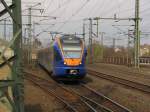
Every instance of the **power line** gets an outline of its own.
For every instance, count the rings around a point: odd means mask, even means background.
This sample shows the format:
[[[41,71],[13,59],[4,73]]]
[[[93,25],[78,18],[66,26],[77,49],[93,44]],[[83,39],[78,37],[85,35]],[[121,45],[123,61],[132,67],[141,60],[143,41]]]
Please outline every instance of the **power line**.
[[[116,10],[116,4],[112,5],[112,7],[110,9],[103,12],[102,15],[105,14],[105,16],[109,15],[115,8]],[[120,6],[125,4],[122,2],[117,4],[120,5]]]
[[[91,14],[95,11],[92,10],[96,9],[97,3],[98,5],[99,0],[96,0],[95,4],[94,4],[92,8],[91,6],[91,9],[88,14],[89,15],[93,15]],[[104,3],[104,0],[103,1]]]
[[[116,9],[115,5],[116,7],[116,4],[114,3],[110,5],[112,6],[109,8],[107,9],[109,10],[104,9],[106,10],[102,12],[104,13],[100,14],[104,16],[105,13],[105,17],[106,16],[111,13],[113,9]],[[108,5],[107,3],[106,5]]]
[[[56,30],[60,30],[65,24],[69,22],[71,18],[78,14],[86,5],[90,0],[86,0],[86,2],[78,9],[76,11],[73,15],[72,13],[72,17],[71,15],[65,23],[63,23],[63,25],[62,25]]]
[[[53,28],[56,27],[56,24],[60,24],[60,23],[66,23],[67,21],[57,22],[57,23],[48,24],[49,26],[47,28],[41,29],[42,31],[39,34],[38,36],[46,31],[47,30],[52,27],[53,24]],[[68,22],[77,22],[83,20],[83,19],[73,20]],[[45,25],[45,24],[39,24],[39,25]],[[48,25],[46,24],[46,25]],[[40,28],[41,28],[41,27]]]
[[[136,9],[134,7],[132,8],[125,9],[120,11],[120,13],[126,12],[133,11]],[[144,3],[140,5],[141,7],[144,6],[144,8],[146,4],[147,5],[149,6],[149,4],[148,3]],[[141,12],[141,11],[140,10],[140,12]]]
[[[63,22],[62,21],[63,25],[61,27],[60,26],[58,30],[61,29],[64,25],[70,21],[70,19],[80,12],[80,10],[82,10],[84,7],[89,2],[89,0],[86,1],[78,10],[76,10],[76,12],[74,14],[72,14],[72,16],[69,19]],[[48,27],[42,31],[44,31],[50,28]],[[79,20],[75,20],[75,21],[79,21]],[[60,21],[59,23],[61,23]],[[56,24],[56,23],[53,23]],[[80,20],[81,20],[81,19]]]
[[[101,12],[102,13],[105,9],[106,6],[109,2],[109,0],[105,1],[103,0],[103,2],[101,6],[103,7],[98,7],[102,9],[101,10],[99,14],[99,16],[102,16]],[[98,10],[100,10],[99,8]]]
[[[49,2],[46,8],[45,7],[45,12],[50,8],[54,0],[49,0]]]
[[[50,15],[51,15],[57,11],[71,2],[71,0],[66,0],[62,5],[52,11],[47,14]]]
[[[120,6],[119,2],[120,4],[119,0],[117,0],[118,6],[118,11],[120,11],[116,13],[120,13],[121,4]]]

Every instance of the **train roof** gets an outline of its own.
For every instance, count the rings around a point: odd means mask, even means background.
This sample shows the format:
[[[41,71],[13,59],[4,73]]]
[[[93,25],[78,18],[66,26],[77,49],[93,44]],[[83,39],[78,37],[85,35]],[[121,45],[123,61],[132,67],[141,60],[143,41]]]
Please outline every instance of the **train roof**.
[[[77,36],[73,35],[64,35],[60,38],[63,39],[67,39],[72,40],[70,39],[77,40],[81,40],[81,38]]]
[[[81,43],[82,38],[81,40],[81,38],[74,35],[63,35],[63,36],[59,38],[62,43],[75,43],[73,42],[77,43]]]
[[[60,40],[69,39],[67,40],[72,39],[77,40],[75,39],[79,40],[83,38],[77,37],[79,36],[69,34],[65,34],[65,35],[60,36],[55,39],[58,39],[59,38]]]

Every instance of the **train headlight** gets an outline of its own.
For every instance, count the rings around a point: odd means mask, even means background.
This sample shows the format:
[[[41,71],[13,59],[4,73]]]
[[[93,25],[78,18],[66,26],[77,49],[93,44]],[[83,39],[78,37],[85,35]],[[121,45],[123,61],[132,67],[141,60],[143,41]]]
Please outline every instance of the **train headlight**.
[[[65,65],[68,63],[64,62]]]
[[[80,61],[80,66],[82,64]]]

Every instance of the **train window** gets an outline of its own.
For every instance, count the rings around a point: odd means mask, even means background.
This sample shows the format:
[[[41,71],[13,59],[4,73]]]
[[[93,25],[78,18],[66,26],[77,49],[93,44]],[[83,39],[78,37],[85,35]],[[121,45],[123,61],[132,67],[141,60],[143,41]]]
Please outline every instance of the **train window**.
[[[56,50],[54,48],[54,59],[55,61],[59,61],[62,60],[60,53]]]
[[[81,52],[79,51],[64,51],[64,57],[67,58],[80,58]]]
[[[67,58],[80,58],[82,49],[81,46],[82,45],[76,44],[64,44],[63,47],[64,57]]]
[[[64,58],[80,58],[82,53],[82,48],[83,44],[80,38],[76,37],[72,35],[66,35],[68,36],[64,36],[61,40],[62,48],[64,56]]]

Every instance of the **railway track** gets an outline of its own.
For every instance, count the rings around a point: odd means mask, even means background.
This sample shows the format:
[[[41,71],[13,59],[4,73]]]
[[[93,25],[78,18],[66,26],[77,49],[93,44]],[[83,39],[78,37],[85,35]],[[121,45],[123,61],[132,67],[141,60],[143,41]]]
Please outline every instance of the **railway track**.
[[[72,89],[70,89],[53,81],[46,80],[42,78],[38,77],[33,74],[26,71],[25,74],[26,72],[25,78],[33,83],[49,94],[54,96],[55,97],[65,105],[67,110],[74,112],[131,112],[131,111],[124,107],[118,104],[101,94],[82,84],[82,88],[88,92],[89,94],[89,92],[93,93],[94,97],[92,98],[82,94],[79,93],[81,92],[78,92]],[[95,100],[98,96],[99,98],[100,101]]]
[[[109,66],[106,67],[105,65],[104,68],[101,69],[106,70],[108,70],[109,67],[109,71],[110,70],[114,72],[121,73],[129,75],[135,74],[138,75],[149,78],[150,77],[146,77],[148,76],[144,74],[144,73],[133,70],[129,69],[118,68],[116,69],[115,67]],[[103,66],[99,66],[101,67]],[[136,75],[135,77],[137,77]],[[108,69],[106,69],[106,68],[107,68]],[[132,77],[133,77],[133,76],[132,75]]]
[[[38,77],[31,73],[27,72],[24,73],[26,73],[25,78],[35,84],[35,85],[39,87],[43,90],[52,95],[55,97],[64,104],[65,104],[67,108],[66,109],[73,112],[100,112],[99,110],[95,109],[89,104],[79,96],[76,94],[74,94],[70,91],[62,87],[58,84],[52,81],[49,81],[42,78]],[[103,111],[106,112],[110,112],[108,111]]]
[[[111,112],[132,112],[132,111],[123,106],[118,103],[117,103],[109,98],[98,92],[94,90],[88,86],[82,83],[79,85],[77,86],[79,87],[75,86],[67,86],[67,88],[69,88],[69,90],[71,90],[82,97],[86,100],[86,99],[90,99],[91,101],[96,103],[98,105],[102,105],[100,106],[106,108]]]
[[[145,93],[148,93],[149,95],[150,91],[150,86],[149,85],[145,85],[140,83],[129,80],[123,79],[124,78],[119,78],[119,77],[106,74],[98,72],[97,71],[88,69],[87,71],[89,72],[87,73],[93,76],[97,76],[96,77],[108,80],[116,83],[130,87],[136,89]]]

